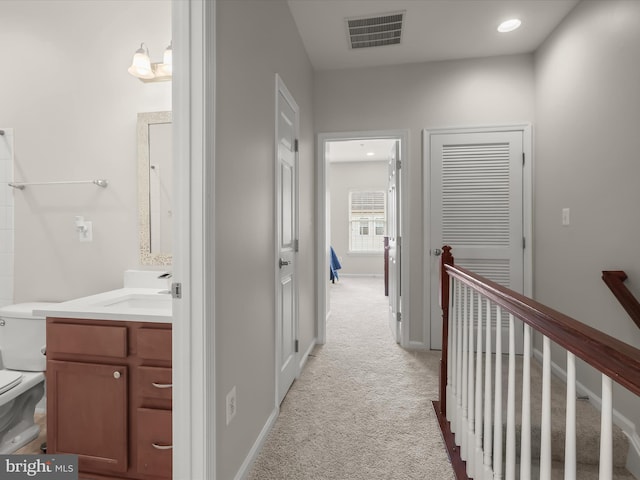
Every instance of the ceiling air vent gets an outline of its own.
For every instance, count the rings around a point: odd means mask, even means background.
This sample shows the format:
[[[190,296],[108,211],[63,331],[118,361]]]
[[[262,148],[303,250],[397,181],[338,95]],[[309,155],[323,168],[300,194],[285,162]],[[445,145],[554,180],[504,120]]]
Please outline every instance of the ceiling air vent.
[[[403,22],[405,11],[367,17],[349,18],[346,19],[350,46],[353,49],[382,46],[386,45],[399,44],[401,40]]]

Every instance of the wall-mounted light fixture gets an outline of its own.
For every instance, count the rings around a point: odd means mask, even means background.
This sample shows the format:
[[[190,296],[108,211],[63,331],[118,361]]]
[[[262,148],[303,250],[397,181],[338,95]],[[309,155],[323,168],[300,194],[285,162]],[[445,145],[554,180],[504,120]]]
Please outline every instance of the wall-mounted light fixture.
[[[171,80],[172,76],[172,43],[165,49],[162,62],[151,63],[148,47],[142,42],[140,47],[135,53],[133,57],[132,63],[128,70],[129,73],[144,82],[154,82]]]

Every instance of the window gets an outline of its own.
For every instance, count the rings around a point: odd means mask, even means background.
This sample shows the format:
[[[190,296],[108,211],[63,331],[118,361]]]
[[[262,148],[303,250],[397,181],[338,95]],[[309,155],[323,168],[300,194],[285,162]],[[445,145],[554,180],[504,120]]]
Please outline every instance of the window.
[[[349,193],[349,217],[350,227],[349,252],[384,252],[384,247],[383,238],[386,232],[386,195],[384,191],[354,191]]]

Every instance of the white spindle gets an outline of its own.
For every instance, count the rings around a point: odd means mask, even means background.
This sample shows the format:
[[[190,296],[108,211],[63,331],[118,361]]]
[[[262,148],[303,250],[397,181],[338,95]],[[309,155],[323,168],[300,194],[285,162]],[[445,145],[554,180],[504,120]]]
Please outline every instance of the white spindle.
[[[492,361],[492,348],[491,339],[492,335],[491,328],[491,303],[487,298],[486,302],[485,317],[486,332],[485,339],[485,384],[484,391],[485,395],[484,408],[484,422],[483,451],[484,477],[488,479],[493,479],[492,462],[492,447],[493,443],[492,418]]]
[[[468,334],[469,338],[468,343],[468,400],[468,421],[467,446],[468,450],[467,459],[467,472],[470,477],[475,477],[475,414],[475,407],[474,390],[475,380],[474,375],[475,371],[474,354],[474,336],[475,314],[475,295],[474,290],[470,290],[469,305],[469,329]]]
[[[455,421],[456,429],[455,431],[458,435],[461,431],[462,419],[462,350],[463,324],[463,311],[462,300],[466,290],[466,286],[462,284],[457,297],[458,308],[457,324],[458,322],[456,342],[457,342],[456,353],[457,358],[456,363],[457,372],[456,377],[456,416]],[[460,436],[456,435],[457,440]]]
[[[567,378],[566,401],[566,415],[565,438],[565,457],[564,480],[576,480],[576,390],[575,385],[576,381],[575,368],[575,357],[571,352],[567,352]]]
[[[602,402],[601,421],[600,444],[600,455],[599,480],[611,480],[613,471],[613,457],[612,434],[612,380],[604,374],[602,374]]]
[[[482,296],[478,295],[477,300],[477,304],[476,351],[475,393],[475,468],[476,478],[482,479],[483,470],[482,435],[482,316]]]
[[[500,306],[497,306],[496,323],[496,333],[495,356],[496,360],[495,373],[495,388],[494,411],[494,436],[493,459],[493,465],[494,479],[498,480],[503,478],[502,452],[502,360],[502,346],[501,323],[502,314]]]
[[[455,346],[456,314],[455,308],[456,286],[457,281],[453,277],[449,277],[449,314],[448,323],[449,327],[448,344],[447,369],[446,406],[447,404],[447,418],[450,422],[453,432],[455,405],[454,406],[455,385],[455,376],[456,368],[455,361],[456,357]]]
[[[505,478],[508,480],[515,480],[516,462],[516,443],[515,420],[515,328],[513,315],[509,313],[509,335],[508,344],[509,354],[507,396],[507,419],[506,442],[506,459]]]
[[[530,381],[531,377],[530,373],[531,353],[531,327],[525,323],[523,333],[523,372],[522,376],[523,380],[522,397],[521,441],[520,470],[520,480],[531,480],[531,400]]]
[[[468,298],[470,288],[465,286],[463,300],[463,310],[462,353],[462,392],[461,396],[462,404],[462,412],[460,426],[460,450],[462,460],[466,461],[468,457],[467,455],[468,437],[468,425],[467,421],[468,415],[468,362],[469,347],[468,345],[469,337],[468,333],[469,327],[469,321]]]
[[[540,480],[551,480],[551,405],[550,372],[550,340],[545,335],[543,338],[543,371],[542,400],[541,427],[541,445],[540,468]]]

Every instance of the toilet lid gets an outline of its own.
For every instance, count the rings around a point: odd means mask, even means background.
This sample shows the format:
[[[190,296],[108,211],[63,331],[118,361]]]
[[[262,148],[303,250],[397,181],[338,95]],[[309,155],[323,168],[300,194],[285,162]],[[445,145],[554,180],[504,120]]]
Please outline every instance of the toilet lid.
[[[0,370],[0,394],[4,393],[17,385],[21,382],[23,378],[23,374],[21,372],[5,370]]]

